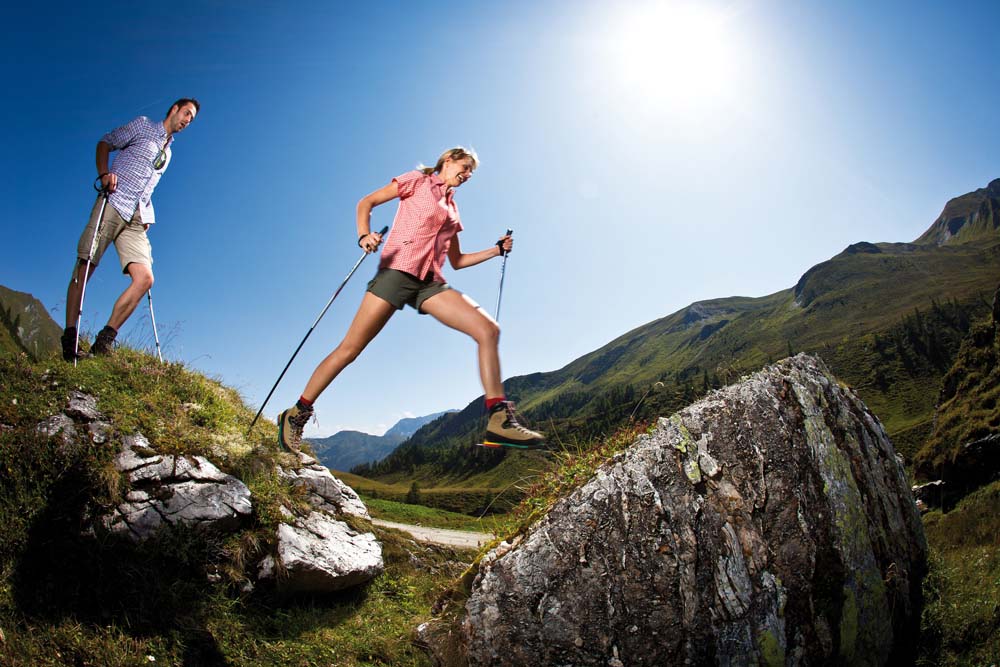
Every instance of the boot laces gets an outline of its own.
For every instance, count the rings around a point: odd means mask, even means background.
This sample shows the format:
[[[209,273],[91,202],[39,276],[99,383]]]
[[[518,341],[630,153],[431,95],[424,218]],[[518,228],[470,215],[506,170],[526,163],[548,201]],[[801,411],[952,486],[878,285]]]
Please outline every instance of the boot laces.
[[[298,445],[301,443],[304,427],[313,416],[314,412],[310,410],[308,411],[301,411],[294,415],[288,416],[288,422],[294,427],[288,438],[293,444]]]
[[[534,436],[535,434],[529,429],[519,423],[515,409],[515,404],[511,401],[505,401],[505,407],[507,419],[507,425],[511,428],[523,434]]]

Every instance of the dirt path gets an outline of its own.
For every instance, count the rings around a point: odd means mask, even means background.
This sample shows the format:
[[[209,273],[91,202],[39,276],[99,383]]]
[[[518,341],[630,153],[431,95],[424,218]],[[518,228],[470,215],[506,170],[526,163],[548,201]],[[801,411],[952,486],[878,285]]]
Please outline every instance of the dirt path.
[[[373,518],[373,524],[400,530],[411,534],[415,540],[449,546],[464,548],[478,548],[492,539],[492,534],[418,526],[392,522]]]

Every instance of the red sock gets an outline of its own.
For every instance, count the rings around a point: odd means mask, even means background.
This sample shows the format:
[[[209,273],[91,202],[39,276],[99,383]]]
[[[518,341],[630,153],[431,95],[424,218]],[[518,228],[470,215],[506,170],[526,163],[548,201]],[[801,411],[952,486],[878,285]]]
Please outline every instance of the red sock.
[[[487,411],[491,410],[494,406],[506,400],[506,396],[502,396],[497,398],[485,398],[486,408]]]
[[[300,396],[298,402],[303,406],[307,408],[313,408],[314,401],[307,400],[304,396]]]

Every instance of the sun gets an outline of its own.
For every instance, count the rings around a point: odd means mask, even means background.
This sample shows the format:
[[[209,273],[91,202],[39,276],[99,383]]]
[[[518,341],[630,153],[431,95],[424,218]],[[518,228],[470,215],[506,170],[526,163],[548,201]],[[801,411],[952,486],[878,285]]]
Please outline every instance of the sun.
[[[735,38],[731,33],[731,16],[723,9],[705,2],[656,1],[621,5],[621,11],[611,18],[602,33],[603,58],[617,92],[633,103],[661,110],[696,110],[715,105],[724,99],[735,84],[737,61]]]

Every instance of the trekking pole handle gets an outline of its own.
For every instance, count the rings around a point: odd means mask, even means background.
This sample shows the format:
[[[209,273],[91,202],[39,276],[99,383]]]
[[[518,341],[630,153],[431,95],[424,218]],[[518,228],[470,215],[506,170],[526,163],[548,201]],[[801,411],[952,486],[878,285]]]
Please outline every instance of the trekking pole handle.
[[[107,194],[107,191],[102,181],[103,176],[97,176],[93,184],[93,188],[99,193]]]
[[[510,236],[513,234],[513,230],[509,228],[506,231],[505,237],[506,236]],[[501,247],[501,255],[506,258],[508,252]]]

